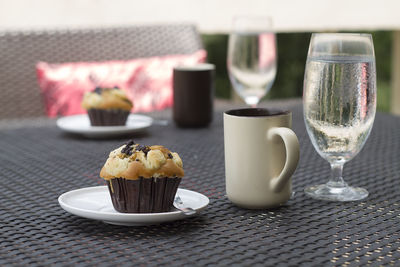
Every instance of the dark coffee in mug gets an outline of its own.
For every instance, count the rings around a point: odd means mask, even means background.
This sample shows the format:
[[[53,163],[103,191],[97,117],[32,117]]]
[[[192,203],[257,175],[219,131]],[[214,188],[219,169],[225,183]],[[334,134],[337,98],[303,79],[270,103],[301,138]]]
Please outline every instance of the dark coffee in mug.
[[[290,111],[286,111],[275,109],[255,108],[246,108],[242,109],[238,109],[226,111],[225,113],[229,115],[243,117],[255,117],[274,116],[285,115],[290,113]]]

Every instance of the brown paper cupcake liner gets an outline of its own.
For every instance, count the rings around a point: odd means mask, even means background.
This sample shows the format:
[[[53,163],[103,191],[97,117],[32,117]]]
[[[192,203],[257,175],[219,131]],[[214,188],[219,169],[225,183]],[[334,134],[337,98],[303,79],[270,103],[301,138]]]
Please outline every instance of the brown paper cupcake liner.
[[[145,178],[141,177],[136,180],[131,180],[123,178],[115,178],[107,181],[108,186],[114,208],[119,212],[128,213],[148,213],[167,212],[171,210],[175,196],[177,190],[181,180],[182,179],[177,177],[171,178],[167,177],[155,178]]]
[[[118,110],[110,110],[94,109],[90,109],[86,112],[88,112],[89,119],[92,126],[118,126],[125,125],[128,117],[130,113],[130,111]]]

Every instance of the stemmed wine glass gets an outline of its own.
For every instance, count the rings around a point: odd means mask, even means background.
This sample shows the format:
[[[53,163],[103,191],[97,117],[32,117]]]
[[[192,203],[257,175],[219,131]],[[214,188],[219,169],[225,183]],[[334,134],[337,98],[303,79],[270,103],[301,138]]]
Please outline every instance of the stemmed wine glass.
[[[238,16],[233,21],[233,29],[229,36],[227,62],[227,66],[230,80],[235,90],[241,98],[245,101],[247,105],[254,107],[258,104],[261,98],[265,96],[270,89],[274,81],[276,75],[277,63],[276,40],[275,35],[271,30],[272,25],[270,17]]]
[[[330,163],[332,171],[331,179],[325,184],[307,187],[304,192],[312,198],[335,201],[351,201],[364,199],[369,195],[366,189],[347,186],[342,177],[343,165],[358,154],[368,138],[374,121],[376,110],[376,74],[373,42],[370,34],[330,33],[312,34],[309,47],[304,80],[303,103],[304,118],[307,130],[313,145],[319,154]]]

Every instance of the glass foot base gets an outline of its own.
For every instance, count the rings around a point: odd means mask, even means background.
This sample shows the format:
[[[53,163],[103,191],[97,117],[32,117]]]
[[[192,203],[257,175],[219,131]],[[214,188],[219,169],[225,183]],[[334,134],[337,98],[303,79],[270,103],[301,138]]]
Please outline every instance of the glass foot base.
[[[362,188],[356,187],[350,187],[345,184],[340,184],[329,183],[325,184],[312,186],[305,188],[304,192],[309,196],[315,199],[333,201],[355,201],[364,199],[369,195],[368,191]]]

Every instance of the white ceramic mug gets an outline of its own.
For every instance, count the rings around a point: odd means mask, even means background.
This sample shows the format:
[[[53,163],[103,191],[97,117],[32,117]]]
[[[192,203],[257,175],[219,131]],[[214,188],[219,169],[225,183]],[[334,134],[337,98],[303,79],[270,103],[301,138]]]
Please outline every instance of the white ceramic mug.
[[[225,156],[226,188],[227,195],[230,200],[237,205],[242,207],[254,209],[269,208],[276,207],[286,202],[290,197],[292,192],[291,183],[291,177],[297,166],[299,155],[299,145],[298,140],[295,134],[291,129],[292,115],[290,111],[280,111],[257,108],[243,109],[231,110],[224,113],[224,134]]]

